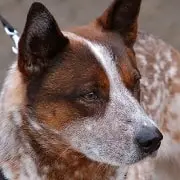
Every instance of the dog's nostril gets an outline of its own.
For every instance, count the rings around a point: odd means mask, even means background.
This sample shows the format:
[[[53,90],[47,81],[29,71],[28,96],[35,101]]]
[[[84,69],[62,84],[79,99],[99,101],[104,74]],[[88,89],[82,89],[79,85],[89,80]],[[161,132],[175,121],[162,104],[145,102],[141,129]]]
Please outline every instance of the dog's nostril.
[[[159,149],[161,142],[161,141],[163,138],[162,134],[160,132],[157,128],[146,128],[148,127],[144,128],[143,129],[137,136],[136,139],[139,146],[143,152],[148,153],[152,153],[157,150]]]

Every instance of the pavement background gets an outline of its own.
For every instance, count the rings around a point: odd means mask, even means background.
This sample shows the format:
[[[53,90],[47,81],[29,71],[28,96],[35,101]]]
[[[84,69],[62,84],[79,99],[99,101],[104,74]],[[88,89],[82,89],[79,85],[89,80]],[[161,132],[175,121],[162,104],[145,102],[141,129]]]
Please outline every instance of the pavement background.
[[[171,43],[175,47],[180,50],[180,0],[143,0],[140,17],[140,27],[145,30],[149,32],[159,36],[167,42]],[[99,15],[100,15],[112,0],[38,0],[45,4],[55,17],[61,28],[64,28],[69,26],[85,24]],[[21,32],[22,32],[24,26],[27,13],[30,6],[33,0],[0,0],[0,13],[12,24]],[[0,88],[6,72],[8,67],[13,61],[15,57],[11,50],[12,43],[10,39],[5,34],[3,30],[0,25]]]

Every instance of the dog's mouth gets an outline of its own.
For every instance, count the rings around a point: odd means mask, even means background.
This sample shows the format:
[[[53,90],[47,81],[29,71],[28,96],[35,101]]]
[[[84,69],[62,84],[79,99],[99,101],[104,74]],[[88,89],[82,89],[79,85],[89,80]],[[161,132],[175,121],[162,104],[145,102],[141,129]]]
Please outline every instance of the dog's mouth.
[[[161,142],[159,142],[156,147],[154,151],[151,151],[153,152],[149,155],[152,157],[156,157],[159,149],[161,145]]]
[[[151,153],[156,152],[157,152],[161,145],[161,142],[159,142],[154,149],[155,150]]]
[[[161,142],[159,142],[156,146],[147,153],[144,153],[142,160],[149,157],[154,158],[157,156],[159,148],[160,148],[161,144]]]
[[[147,151],[146,151],[146,148],[144,148],[144,151],[147,155],[150,155],[156,153],[160,147],[161,145],[161,142],[158,143],[156,144],[154,146],[152,146],[152,148],[149,149],[148,147]],[[147,152],[147,153],[146,152]]]
[[[144,160],[149,157],[153,158],[157,158],[156,157],[158,153],[158,151],[161,145],[161,142],[157,143],[153,148],[147,150],[149,151],[147,152],[146,153],[144,148],[144,152],[139,153],[141,154],[138,159],[134,160],[136,161],[128,164],[129,165],[136,164],[137,163]]]

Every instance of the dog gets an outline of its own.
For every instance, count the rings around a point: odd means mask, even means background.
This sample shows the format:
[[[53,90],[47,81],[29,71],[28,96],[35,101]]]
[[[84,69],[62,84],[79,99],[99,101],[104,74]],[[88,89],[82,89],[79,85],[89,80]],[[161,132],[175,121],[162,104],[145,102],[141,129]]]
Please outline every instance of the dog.
[[[137,167],[144,166],[140,164],[132,166],[144,159],[156,156],[163,137],[154,121],[159,120],[158,125],[164,134],[169,127],[169,118],[161,124],[161,112],[168,118],[168,110],[162,111],[167,99],[168,93],[169,84],[164,83],[159,79],[161,66],[170,68],[164,79],[172,83],[169,78],[174,78],[177,74],[176,63],[172,66],[171,51],[177,55],[174,60],[179,54],[156,38],[143,32],[138,33],[137,21],[142,0],[116,0],[105,10],[102,15],[86,26],[76,27],[66,31],[61,31],[52,15],[43,4],[37,2],[33,3],[28,13],[25,27],[18,44],[18,57],[9,70],[2,89],[0,102],[0,111],[1,115],[0,124],[0,166],[4,178],[11,180],[43,180],[70,180],[80,180],[137,179]],[[156,64],[156,59],[160,61],[162,57],[168,60],[169,64]],[[158,75],[150,70],[153,63]],[[157,157],[162,153],[164,146],[161,147]],[[154,79],[148,79],[149,75],[153,75]],[[162,97],[165,102],[160,102]],[[165,137],[164,144],[166,144],[166,133]],[[165,97],[162,91],[167,93]],[[139,175],[145,175],[143,171]],[[155,56],[151,53],[156,51]],[[151,159],[156,162],[156,158]]]

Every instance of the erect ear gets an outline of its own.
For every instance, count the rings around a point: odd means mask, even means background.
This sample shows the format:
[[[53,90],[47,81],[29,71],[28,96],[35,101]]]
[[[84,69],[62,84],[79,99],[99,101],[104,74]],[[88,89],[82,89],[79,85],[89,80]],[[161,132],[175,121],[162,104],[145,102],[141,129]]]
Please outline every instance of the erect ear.
[[[68,40],[62,33],[58,27],[58,26],[55,20],[51,14],[46,8],[45,6],[40,3],[35,2],[37,3],[33,3],[31,7],[27,16],[27,19],[23,34],[22,35],[19,42],[19,54],[18,65],[19,69],[24,75],[28,76],[41,73],[48,65],[48,64],[59,52],[63,50],[66,45],[68,44]]]
[[[137,20],[139,13],[141,2],[141,0],[114,0],[114,1],[110,7],[104,12],[102,16],[97,19],[98,24],[105,30],[119,33],[122,37],[124,41],[127,45],[132,46],[134,43],[136,39],[137,33]]]

